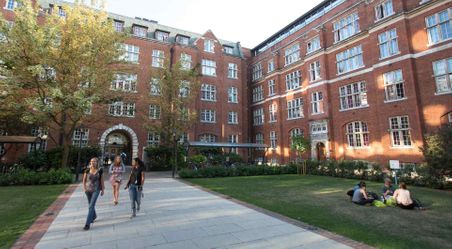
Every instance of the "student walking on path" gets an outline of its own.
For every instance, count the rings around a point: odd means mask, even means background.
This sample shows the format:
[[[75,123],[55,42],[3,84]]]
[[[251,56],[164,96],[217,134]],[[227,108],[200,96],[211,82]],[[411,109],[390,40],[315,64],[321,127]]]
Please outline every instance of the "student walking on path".
[[[110,176],[110,182],[113,188],[113,200],[114,206],[118,204],[119,195],[119,191],[122,180],[122,176],[125,171],[125,167],[120,156],[116,156],[114,161],[110,166],[109,170]]]
[[[83,176],[83,189],[87,197],[89,206],[88,213],[85,225],[83,230],[89,230],[91,225],[97,217],[95,209],[96,202],[99,195],[103,196],[104,192],[104,183],[102,175],[99,169],[99,165],[98,158],[92,158],[89,164],[89,168],[85,172]]]
[[[144,165],[142,161],[138,158],[134,158],[132,161],[132,168],[130,176],[125,188],[125,189],[129,188],[129,194],[131,202],[132,215],[131,218],[136,217],[136,212],[140,210],[141,200],[143,187],[145,179],[145,175],[143,172],[143,167]]]

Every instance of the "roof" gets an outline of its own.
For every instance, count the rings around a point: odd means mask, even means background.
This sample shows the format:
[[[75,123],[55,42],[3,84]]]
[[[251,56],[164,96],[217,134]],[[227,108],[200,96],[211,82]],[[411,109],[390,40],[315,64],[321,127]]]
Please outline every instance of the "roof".
[[[14,144],[15,143],[19,143],[30,144],[42,142],[40,137],[24,136],[0,136],[0,143],[10,143]]]
[[[109,17],[114,20],[123,21],[125,28],[131,28],[134,24],[148,28],[148,33],[146,38],[139,38],[143,39],[156,40],[154,37],[155,31],[165,31],[169,33],[169,43],[175,43],[177,34],[178,35],[186,36],[190,37],[189,42],[190,46],[194,46],[194,42],[198,39],[203,36],[202,34],[175,28],[160,24],[156,21],[144,18],[140,18],[136,17],[135,18],[113,13],[108,12]],[[225,45],[233,48],[233,52],[232,56],[242,57],[242,54],[240,42],[234,42],[218,39],[221,45]],[[50,3],[55,6],[68,5],[72,5],[73,3],[61,0],[38,0],[39,5],[43,8],[49,8]]]
[[[264,51],[275,44],[304,27],[318,18],[322,16],[337,6],[341,4],[347,0],[325,0],[295,20],[271,36],[252,49],[252,53],[255,55],[259,53]]]
[[[188,147],[211,147],[230,148],[267,148],[271,147],[265,144],[249,143],[223,143],[219,142],[217,143],[213,143],[198,141],[188,141]]]

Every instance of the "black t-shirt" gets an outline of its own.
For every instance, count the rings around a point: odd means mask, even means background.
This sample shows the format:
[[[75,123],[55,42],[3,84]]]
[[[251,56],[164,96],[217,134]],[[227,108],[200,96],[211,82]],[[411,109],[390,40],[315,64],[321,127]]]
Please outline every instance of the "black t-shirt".
[[[142,170],[139,166],[138,168],[132,168],[132,169],[130,177],[130,184],[141,185],[142,185],[142,181],[141,183],[142,177]]]

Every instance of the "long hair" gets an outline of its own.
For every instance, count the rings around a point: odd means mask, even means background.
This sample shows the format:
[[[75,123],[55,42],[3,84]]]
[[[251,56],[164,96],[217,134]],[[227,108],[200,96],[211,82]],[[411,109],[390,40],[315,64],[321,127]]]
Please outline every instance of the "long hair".
[[[122,162],[122,158],[118,155],[116,155],[114,159],[113,164],[115,166],[121,166]],[[119,158],[119,163],[117,163],[117,159]]]
[[[89,165],[91,166],[91,160],[96,159],[96,164],[93,164],[93,166],[97,169],[99,169],[100,165],[99,164],[99,158],[98,157],[94,157],[90,159],[90,161]]]
[[[143,162],[140,158],[137,157],[132,160],[135,160],[137,163],[139,168],[143,168],[144,167],[144,163]]]

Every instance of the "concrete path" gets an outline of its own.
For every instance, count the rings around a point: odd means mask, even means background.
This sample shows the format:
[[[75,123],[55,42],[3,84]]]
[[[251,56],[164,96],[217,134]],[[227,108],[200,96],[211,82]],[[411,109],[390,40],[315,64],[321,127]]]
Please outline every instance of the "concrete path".
[[[67,248],[119,249],[124,248],[268,248],[276,249],[283,248],[351,248],[335,241],[309,231],[206,192],[160,174],[147,179],[144,188],[144,199],[142,199],[142,209],[136,218],[130,220],[130,204],[128,192],[121,189],[119,204],[115,207],[112,203],[112,195],[111,186],[106,182],[106,194],[98,199],[97,212],[98,218],[89,231],[82,230],[87,214],[87,201],[81,186],[78,187],[37,245],[38,249]]]

